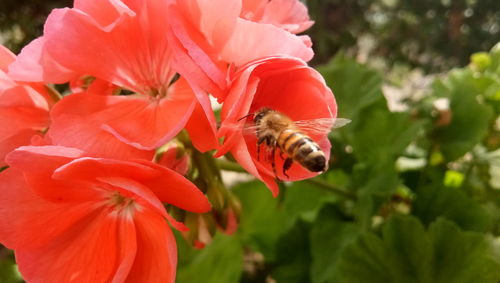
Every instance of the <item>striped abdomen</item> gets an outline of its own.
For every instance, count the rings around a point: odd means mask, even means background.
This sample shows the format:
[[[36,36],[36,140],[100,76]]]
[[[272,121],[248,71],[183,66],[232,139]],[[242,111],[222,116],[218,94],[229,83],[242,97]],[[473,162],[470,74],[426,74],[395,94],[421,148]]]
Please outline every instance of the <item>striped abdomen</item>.
[[[326,159],[324,154],[317,143],[300,131],[292,129],[286,129],[280,133],[277,143],[281,150],[281,151],[285,153],[295,161],[307,169],[312,172],[321,172],[326,170]]]

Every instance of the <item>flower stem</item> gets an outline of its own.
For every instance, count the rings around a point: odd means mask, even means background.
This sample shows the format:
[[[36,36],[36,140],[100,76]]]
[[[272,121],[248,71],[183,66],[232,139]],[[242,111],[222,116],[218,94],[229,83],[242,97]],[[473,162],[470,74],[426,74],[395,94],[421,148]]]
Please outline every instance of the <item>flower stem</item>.
[[[311,184],[321,189],[323,189],[336,194],[344,198],[352,200],[356,200],[357,198],[355,194],[348,192],[337,187],[319,178],[310,178],[312,179],[307,179],[302,182]],[[225,160],[217,160],[218,166],[223,170],[235,172],[246,172],[241,166],[236,163]]]
[[[225,160],[220,159],[216,161],[218,162],[217,163],[220,168],[220,169],[228,171],[246,173],[247,171],[238,164],[237,163]]]
[[[45,89],[46,89],[49,96],[53,101],[53,102],[57,102],[62,99],[62,95],[54,88],[48,85],[45,85]]]
[[[312,179],[307,179],[303,181],[305,182],[314,185],[317,187],[336,194],[345,198],[352,200],[356,200],[357,198],[355,194],[344,190],[337,187],[319,178],[310,178]]]

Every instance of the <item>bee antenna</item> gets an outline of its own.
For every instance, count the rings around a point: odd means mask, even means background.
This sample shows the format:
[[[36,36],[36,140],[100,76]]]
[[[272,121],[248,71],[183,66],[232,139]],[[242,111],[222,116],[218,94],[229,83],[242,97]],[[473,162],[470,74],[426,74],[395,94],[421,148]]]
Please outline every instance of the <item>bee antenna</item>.
[[[237,120],[238,122],[246,118],[255,114],[256,113],[252,113],[248,114],[244,116]]]

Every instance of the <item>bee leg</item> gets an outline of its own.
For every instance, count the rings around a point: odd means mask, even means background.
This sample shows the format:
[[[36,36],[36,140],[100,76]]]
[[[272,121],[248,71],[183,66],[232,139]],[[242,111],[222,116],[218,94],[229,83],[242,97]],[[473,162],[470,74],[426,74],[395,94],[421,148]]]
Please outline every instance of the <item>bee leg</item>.
[[[279,155],[282,160],[285,160],[285,158],[282,150],[280,149]]]
[[[275,158],[276,147],[274,146],[272,147],[271,156],[271,161],[272,169],[276,179],[278,182],[281,181],[277,175],[276,167]]]
[[[260,157],[260,148],[262,143],[266,140],[268,139],[266,138],[268,137],[264,136],[260,138],[259,138],[257,142],[257,161],[259,161]]]
[[[284,161],[283,168],[283,175],[287,177],[288,179],[289,177],[287,173],[286,175],[286,171],[290,169],[293,163],[293,159],[292,158],[288,158]]]

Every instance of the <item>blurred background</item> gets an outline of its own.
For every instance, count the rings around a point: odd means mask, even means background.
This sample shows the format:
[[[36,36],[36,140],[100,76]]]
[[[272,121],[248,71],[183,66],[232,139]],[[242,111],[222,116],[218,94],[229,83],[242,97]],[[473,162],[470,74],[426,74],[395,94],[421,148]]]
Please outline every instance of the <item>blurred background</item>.
[[[179,267],[178,282],[229,283],[235,282],[336,283],[471,282],[499,283],[500,277],[500,44],[500,0],[349,0],[310,0],[306,2],[315,25],[305,33],[312,37],[316,54],[311,64],[320,71],[335,94],[339,107],[339,116],[353,120],[351,124],[332,133],[332,158],[329,171],[311,180],[285,184],[280,196],[275,200],[263,185],[255,181],[226,182],[241,204],[239,229],[232,237],[211,229],[212,243],[200,251],[195,249],[179,238]],[[41,34],[44,20],[52,8],[72,5],[72,1],[54,0],[1,0],[0,5],[0,42],[16,53],[26,44]],[[0,252],[0,282],[20,282],[11,253],[3,248]],[[228,172],[240,170],[227,164],[221,167]]]

